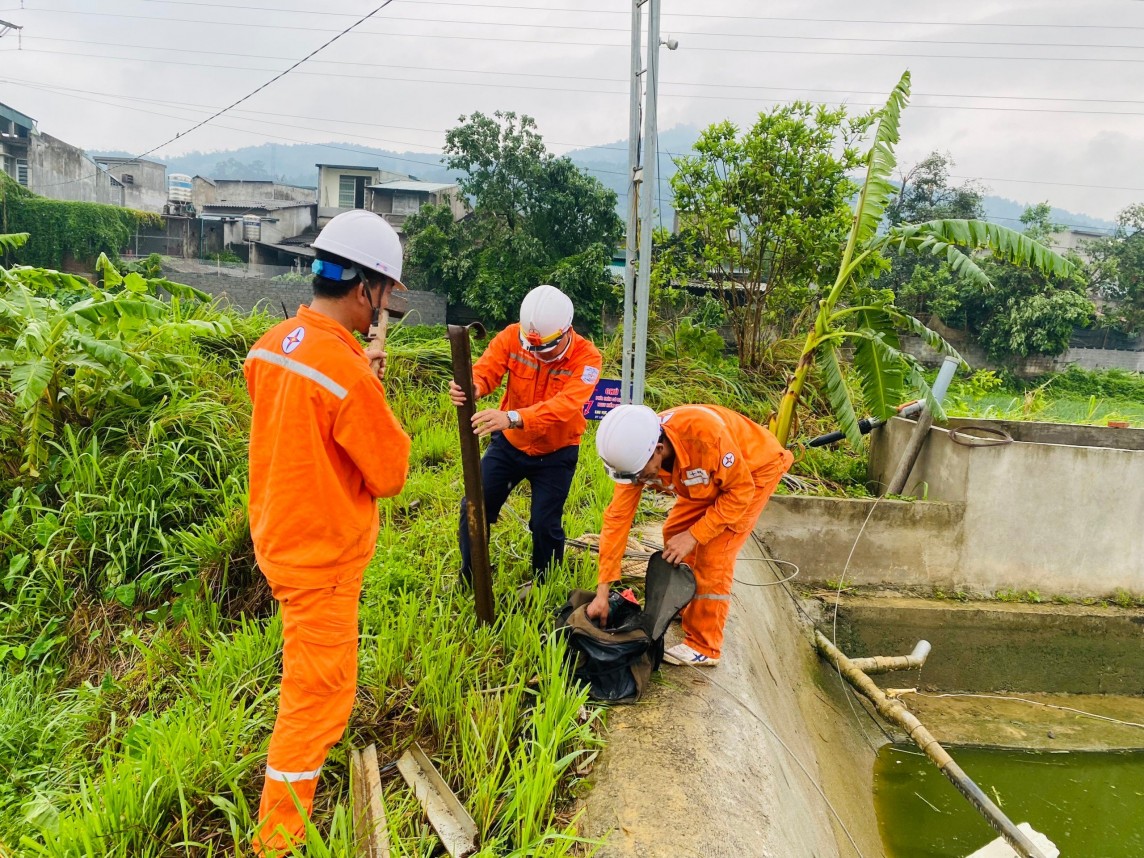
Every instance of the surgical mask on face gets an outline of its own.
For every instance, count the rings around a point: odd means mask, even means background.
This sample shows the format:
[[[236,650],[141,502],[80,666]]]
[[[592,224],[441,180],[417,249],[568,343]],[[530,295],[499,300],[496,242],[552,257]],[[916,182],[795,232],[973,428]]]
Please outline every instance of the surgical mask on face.
[[[546,357],[539,353],[534,353],[535,357],[541,362],[547,364],[553,363],[562,359],[568,350],[571,344],[571,338],[569,338],[562,349],[560,349],[558,353],[550,357]]]

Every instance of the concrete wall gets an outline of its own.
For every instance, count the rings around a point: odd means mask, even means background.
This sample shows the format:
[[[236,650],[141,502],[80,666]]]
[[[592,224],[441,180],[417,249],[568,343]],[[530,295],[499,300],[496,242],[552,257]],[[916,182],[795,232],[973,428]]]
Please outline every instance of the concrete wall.
[[[906,483],[908,492],[929,499],[915,502],[775,497],[768,506],[755,529],[779,557],[799,564],[810,581],[840,578],[863,521],[869,518],[845,576],[853,583],[952,588],[991,594],[1004,589],[1037,591],[1043,595],[1104,596],[1121,588],[1144,595],[1144,431],[985,421],[951,421],[953,427],[967,423],[998,425],[1011,431],[1016,440],[1006,446],[971,448],[953,442],[948,429],[934,427]],[[897,417],[873,435],[869,475],[878,485],[887,483],[914,424]]]
[[[307,284],[296,283],[284,284],[266,278],[234,276],[226,274],[195,273],[168,271],[164,276],[173,281],[190,285],[222,299],[240,311],[248,312],[258,307],[280,315],[282,303],[292,315],[301,304],[309,304],[313,297],[312,288]],[[445,325],[446,297],[431,292],[411,291],[407,293],[410,309],[402,323],[410,325]]]
[[[1057,357],[1037,356],[1015,360],[1009,368],[1017,375],[1023,377],[1034,377],[1064,370],[1072,364],[1086,370],[1119,369],[1136,372],[1144,372],[1144,350],[1114,349],[1071,347]],[[975,369],[1001,369],[1001,364],[992,360],[982,348],[967,338],[963,332],[948,328],[931,319],[931,326],[941,334],[955,347],[970,366]],[[927,346],[920,338],[909,336],[902,338],[902,349],[929,366],[936,367],[942,362],[942,356]]]
[[[80,149],[43,133],[37,133],[32,136],[28,151],[29,171],[29,189],[35,193],[51,199],[99,203],[124,206],[123,189],[113,183],[109,175]]]
[[[214,198],[208,202],[224,202],[228,200],[256,200],[295,201],[309,203],[317,202],[317,189],[283,184],[268,180],[247,180],[213,179]],[[204,190],[209,186],[203,181]]]
[[[591,776],[591,790],[587,790],[580,833],[590,838],[607,838],[597,858],[697,858],[846,858],[882,855],[872,791],[873,749],[885,740],[870,721],[856,713],[833,671],[816,657],[808,629],[785,587],[757,585],[776,582],[779,573],[749,541],[739,557],[721,664],[713,670],[666,666],[638,705],[610,707],[607,720],[608,742]],[[857,843],[856,850],[832,813],[832,809]]]
[[[1144,683],[1144,610],[1080,605],[1039,605],[1001,602],[983,603],[876,597],[843,596],[838,608],[838,640],[843,650],[853,657],[910,653],[917,640],[928,639],[934,646],[921,673],[892,672],[874,678],[882,687],[907,687],[921,684],[946,691],[987,692],[1005,691],[1077,694],[1140,694]]]
[[[138,210],[161,213],[166,205],[168,196],[166,165],[146,160],[124,162],[112,159],[99,161],[107,167],[109,173],[117,178],[123,185],[123,205]]]
[[[775,558],[795,563],[800,569],[799,581],[821,583],[845,578],[848,584],[895,584],[955,589],[960,583],[960,562],[963,551],[964,504],[835,498],[776,495],[769,501],[754,530]]]

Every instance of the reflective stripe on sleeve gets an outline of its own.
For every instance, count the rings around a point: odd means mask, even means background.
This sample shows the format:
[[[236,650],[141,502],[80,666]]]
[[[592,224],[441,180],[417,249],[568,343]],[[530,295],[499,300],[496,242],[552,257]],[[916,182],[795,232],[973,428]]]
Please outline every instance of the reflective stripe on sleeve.
[[[280,367],[311,380],[320,385],[339,399],[345,399],[348,390],[328,376],[313,368],[292,358],[263,349],[254,349],[249,352],[247,359],[262,360]]]
[[[698,594],[693,597],[695,599],[702,599],[726,601],[731,601],[731,594]]]
[[[289,783],[317,778],[321,770],[321,766],[317,770],[298,772],[284,772],[267,765],[266,770],[266,778],[272,780]]]

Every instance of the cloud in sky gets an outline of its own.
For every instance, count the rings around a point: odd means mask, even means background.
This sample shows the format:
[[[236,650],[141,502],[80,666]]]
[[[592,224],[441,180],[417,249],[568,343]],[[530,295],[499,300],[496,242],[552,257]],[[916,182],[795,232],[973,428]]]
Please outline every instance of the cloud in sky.
[[[755,0],[664,1],[663,34],[679,39],[679,50],[661,52],[660,126],[701,125],[727,118],[746,125],[761,108],[792,98],[849,103],[860,111],[880,103],[906,67],[913,72],[915,97],[903,123],[902,163],[914,162],[936,148],[952,152],[959,176],[983,178],[992,192],[1026,201],[1049,199],[1058,206],[1107,218],[1144,195],[1144,86],[1144,5],[1123,0],[976,2],[951,10],[877,0],[859,5],[833,0],[760,4]],[[492,0],[488,3],[434,0],[396,0],[372,19],[227,115],[161,149],[154,158],[266,142],[343,142],[398,150],[435,151],[460,114],[501,109],[531,114],[556,152],[627,137],[630,10],[617,0]],[[0,100],[36,118],[42,131],[87,148],[142,152],[166,141],[265,82],[379,4],[379,0],[327,0],[318,11],[299,0],[24,0],[22,10],[11,0],[1,17],[25,28],[0,40]]]

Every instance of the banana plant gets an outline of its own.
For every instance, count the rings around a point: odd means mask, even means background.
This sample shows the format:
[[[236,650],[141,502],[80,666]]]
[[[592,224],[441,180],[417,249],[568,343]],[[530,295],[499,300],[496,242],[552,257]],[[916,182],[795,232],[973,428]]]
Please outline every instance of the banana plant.
[[[186,317],[175,304],[180,297],[198,299],[202,294],[188,287],[147,280],[136,274],[122,275],[101,255],[99,266],[104,283],[110,288],[123,287],[117,292],[102,291],[84,278],[52,270],[30,267],[0,268],[0,381],[6,381],[17,412],[21,414],[22,471],[34,477],[48,457],[49,443],[66,420],[91,421],[101,403],[118,401],[132,404],[142,390],[151,386],[154,371],[173,368],[177,359],[165,346],[164,338],[229,334],[229,323]],[[0,235],[0,248],[15,249],[25,242],[26,235]],[[154,295],[156,284],[172,292],[172,305]]]
[[[874,416],[885,419],[893,415],[909,389],[918,392],[939,420],[945,415],[934,398],[917,361],[900,349],[899,332],[920,336],[934,351],[961,358],[941,336],[895,306],[893,292],[872,286],[879,271],[886,267],[885,252],[926,254],[944,259],[956,276],[988,290],[993,286],[973,256],[986,251],[1011,264],[1029,266],[1050,277],[1068,277],[1073,267],[1065,258],[1014,230],[977,220],[945,219],[897,226],[881,232],[884,215],[896,189],[890,178],[895,168],[900,119],[909,97],[911,76],[905,72],[878,115],[873,144],[865,160],[866,176],[854,206],[853,220],[835,280],[827,294],[820,299],[814,325],[808,333],[799,360],[769,425],[784,446],[791,435],[797,405],[812,367],[817,365],[837,422],[851,444],[862,443],[858,417],[841,366],[842,348],[853,349],[853,363],[866,407]]]

